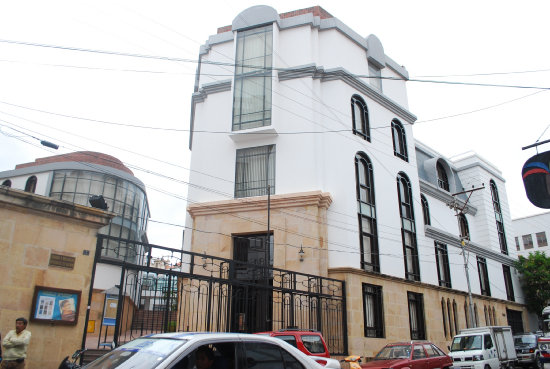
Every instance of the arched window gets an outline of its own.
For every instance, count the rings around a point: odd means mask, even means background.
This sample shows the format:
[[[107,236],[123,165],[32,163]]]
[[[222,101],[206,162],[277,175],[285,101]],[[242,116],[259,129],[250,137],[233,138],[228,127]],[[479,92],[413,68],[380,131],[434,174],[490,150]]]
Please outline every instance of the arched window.
[[[450,336],[452,337],[456,334],[454,333],[458,333],[454,324],[454,320],[452,316],[451,304],[449,299],[447,299],[447,309],[449,325],[450,332]]]
[[[498,325],[496,313],[494,306],[493,308],[492,306],[493,325]]]
[[[402,240],[404,256],[405,270],[405,278],[411,280],[420,281],[420,273],[417,246],[415,224],[412,197],[412,192],[410,182],[407,176],[402,172],[398,174],[397,181],[397,187],[399,203],[400,207],[401,225]]]
[[[458,318],[457,309],[457,305],[455,300],[453,300],[453,310],[454,320],[455,328],[458,334],[459,329]]]
[[[2,182],[2,184],[3,186],[10,187],[12,186],[12,184],[11,180],[8,179]]]
[[[24,191],[34,193],[36,189],[37,182],[37,178],[36,176],[32,176],[27,179]]]
[[[447,173],[443,165],[439,162],[437,162],[436,167],[438,179],[438,186],[442,189],[449,191],[449,182],[448,178]]]
[[[361,252],[361,266],[364,270],[379,272],[379,261],[375,204],[374,187],[372,164],[368,156],[363,153],[358,153],[355,157],[356,187],[356,193],[358,204],[358,214]]]
[[[426,225],[430,225],[431,224],[429,208],[428,202],[424,195],[421,195],[421,205],[422,207],[424,224]]]
[[[353,95],[351,99],[352,120],[353,126],[353,133],[357,135],[370,142],[370,127],[368,111],[367,106],[365,102],[361,97],[357,95]]]
[[[500,248],[502,253],[507,255],[508,253],[507,245],[502,214],[501,207],[499,199],[498,190],[495,183],[492,179],[490,182],[490,187],[494,210],[496,221],[497,230],[499,239]]]
[[[463,239],[470,240],[470,236],[468,223],[465,215],[463,214],[459,214],[458,217],[459,227],[460,237]]]
[[[400,158],[405,161],[408,161],[407,147],[405,130],[402,124],[396,119],[391,122],[393,145],[394,151],[394,155]]]

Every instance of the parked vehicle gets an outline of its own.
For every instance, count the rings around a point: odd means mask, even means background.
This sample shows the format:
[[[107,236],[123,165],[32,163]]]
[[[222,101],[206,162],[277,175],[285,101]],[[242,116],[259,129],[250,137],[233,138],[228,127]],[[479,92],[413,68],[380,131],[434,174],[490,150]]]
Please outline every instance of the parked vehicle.
[[[322,334],[318,331],[312,330],[288,329],[284,329],[277,331],[261,332],[256,334],[266,335],[283,340],[295,347],[307,355],[321,357],[330,358],[330,354]]]
[[[323,367],[299,350],[278,339],[261,335],[226,333],[184,332],[180,333],[171,333],[155,334],[138,338],[111,351],[87,365],[84,369],[124,369],[128,368],[139,369],[191,369],[201,367],[208,367],[212,369],[257,368],[292,368],[319,369]],[[325,368],[340,369],[340,363],[336,360],[329,358],[325,358]],[[209,366],[204,366],[204,361],[208,361]]]
[[[538,346],[540,357],[541,367],[545,363],[549,363],[550,361],[550,337],[539,337],[538,340]]]
[[[449,354],[452,358],[454,368],[483,369],[514,368],[517,359],[512,332],[510,326],[489,326],[485,327],[471,328],[461,330],[453,339]]]
[[[377,369],[388,368],[399,369],[403,368],[420,369],[452,368],[452,359],[434,344],[426,341],[412,341],[410,342],[405,342],[388,344],[379,351],[372,361],[360,364],[361,368],[367,369]]]
[[[540,355],[538,345],[538,336],[533,333],[527,333],[523,334],[514,336],[514,343],[516,351],[517,359],[517,365],[522,366],[532,366],[538,369],[542,369],[542,365],[540,361]]]

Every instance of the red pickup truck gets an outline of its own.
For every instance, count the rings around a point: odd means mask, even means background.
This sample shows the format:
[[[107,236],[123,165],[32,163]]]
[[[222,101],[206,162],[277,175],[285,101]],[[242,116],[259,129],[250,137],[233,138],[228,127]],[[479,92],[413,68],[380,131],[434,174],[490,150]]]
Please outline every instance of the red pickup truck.
[[[256,334],[272,336],[283,340],[297,348],[307,355],[323,358],[331,358],[326,344],[320,332],[313,330],[283,329],[278,331],[260,332]],[[317,358],[316,361],[320,361]]]

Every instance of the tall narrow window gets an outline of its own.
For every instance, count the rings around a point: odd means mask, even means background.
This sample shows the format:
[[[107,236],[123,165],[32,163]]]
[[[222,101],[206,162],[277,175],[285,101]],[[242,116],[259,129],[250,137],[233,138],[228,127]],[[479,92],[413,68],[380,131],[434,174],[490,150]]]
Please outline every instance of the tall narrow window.
[[[484,312],[486,324],[486,326],[491,326],[490,312],[488,312],[487,306],[484,306]]]
[[[419,293],[409,292],[408,293],[409,320],[410,326],[410,334],[412,340],[422,340],[426,339],[425,328],[424,310],[423,301],[423,295]]]
[[[375,337],[380,338],[384,337],[383,305],[382,302],[382,287],[363,283],[363,294],[364,316],[364,333],[365,337]]]
[[[505,285],[507,295],[507,299],[511,301],[515,301],[515,297],[514,292],[512,279],[510,266],[504,265],[502,265],[503,270],[503,274]]]
[[[232,130],[235,131],[271,125],[271,96],[272,72],[273,34],[272,25],[265,26],[238,32],[237,36],[235,77],[234,86],[233,113],[233,121]]]
[[[361,254],[361,266],[364,270],[379,272],[379,260],[376,216],[375,205],[373,173],[371,161],[364,153],[358,153],[355,157],[356,185],[356,189],[358,205],[358,214]]]
[[[4,180],[2,183],[3,186],[10,187],[12,186],[12,184],[11,180],[7,179],[8,180]]]
[[[520,245],[518,237],[515,237],[515,242],[517,251],[520,251]]]
[[[448,337],[447,321],[446,316],[446,308],[445,301],[446,300],[442,299],[441,304],[442,314],[442,318],[444,334],[445,337]]]
[[[458,332],[454,324],[454,320],[452,314],[451,304],[449,299],[447,299],[447,311],[449,324],[450,334],[452,338],[457,332]]]
[[[455,300],[453,300],[453,312],[455,328],[458,333],[460,329],[460,327],[459,329],[458,316],[458,312],[457,305]]]
[[[357,135],[370,142],[370,128],[368,111],[367,106],[363,99],[357,95],[353,95],[351,99],[352,118],[353,126],[353,133]]]
[[[421,201],[423,216],[424,224],[426,225],[430,225],[431,223],[430,217],[429,206],[428,202],[424,195],[421,195]]]
[[[391,122],[393,145],[394,151],[394,155],[400,158],[405,161],[408,161],[407,147],[405,130],[402,124],[396,119]]]
[[[412,192],[409,179],[404,173],[399,173],[397,180],[397,187],[401,221],[401,229],[405,268],[405,278],[414,281],[420,281],[420,276],[418,252],[417,248],[416,233],[414,215],[412,200]]]
[[[369,82],[371,86],[372,86],[379,91],[382,91],[382,86],[381,69],[371,63],[368,63],[369,78]]]
[[[496,222],[497,229],[499,240],[501,252],[504,254],[508,254],[507,244],[506,239],[503,220],[500,202],[497,188],[495,183],[492,179],[490,182],[490,186]]]
[[[449,182],[448,178],[447,173],[443,165],[439,162],[437,162],[436,167],[438,179],[438,187],[447,191],[449,191]]]
[[[465,215],[463,214],[459,214],[458,217],[459,226],[460,238],[463,239],[470,240],[470,235],[468,223]]]
[[[486,259],[478,256],[477,258],[478,274],[479,277],[481,294],[487,296],[491,296],[488,273],[487,264]]]
[[[33,175],[34,176],[29,177],[26,182],[25,189],[23,189],[27,192],[34,193],[36,189],[37,181],[37,177]]]
[[[468,328],[472,327],[471,322],[471,318],[469,312],[469,308],[467,303],[465,300],[464,305],[464,310],[466,323],[466,327]]]
[[[264,146],[237,150],[236,159],[235,194],[235,198],[266,195],[268,186],[271,194],[275,193],[275,145]]]
[[[533,247],[533,241],[532,236],[531,234],[527,234],[522,236],[523,246],[524,244],[524,249],[532,249]]]
[[[538,232],[537,234],[536,232],[537,246],[540,247],[544,247],[548,245],[546,234],[545,232]]]
[[[447,245],[435,241],[435,255],[438,274],[439,284],[440,286],[447,287],[451,288],[451,281],[449,263],[448,255],[447,250]]]
[[[507,308],[506,310],[507,320],[507,324],[511,327],[513,335],[514,334],[519,334],[524,332],[523,322],[522,315],[522,311],[513,310]]]
[[[476,327],[479,327],[479,318],[478,313],[477,304],[474,304],[474,309],[475,319]]]

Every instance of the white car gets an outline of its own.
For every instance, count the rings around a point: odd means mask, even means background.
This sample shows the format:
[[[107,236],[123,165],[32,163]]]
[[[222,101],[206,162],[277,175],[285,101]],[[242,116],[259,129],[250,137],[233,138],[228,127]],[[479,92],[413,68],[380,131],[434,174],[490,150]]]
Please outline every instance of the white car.
[[[182,332],[184,333],[171,333],[157,334],[141,337],[115,349],[85,366],[86,369],[109,369],[113,368],[122,369],[128,368],[138,369],[163,368],[178,369],[316,369],[323,368],[340,369],[340,363],[334,359],[323,358],[324,366],[318,363],[313,359],[280,339],[265,336],[248,334],[226,333]]]

